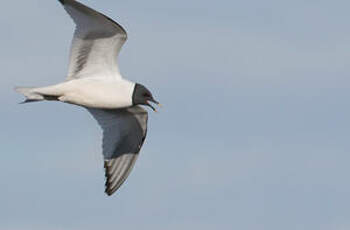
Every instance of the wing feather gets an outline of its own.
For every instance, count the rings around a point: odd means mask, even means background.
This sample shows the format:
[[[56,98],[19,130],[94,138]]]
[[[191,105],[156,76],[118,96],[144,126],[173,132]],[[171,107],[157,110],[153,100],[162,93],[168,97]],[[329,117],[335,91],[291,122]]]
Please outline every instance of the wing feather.
[[[138,106],[125,109],[111,110],[94,109],[88,108],[89,111],[97,121],[103,130],[103,154],[105,159],[104,166],[105,167],[106,187],[105,191],[108,195],[112,195],[123,183],[130,173],[135,163],[146,136],[147,132],[147,123],[148,115],[146,110]]]
[[[121,78],[117,62],[117,57],[123,45],[127,39],[127,34],[124,28],[108,17],[74,0],[60,0],[65,9],[76,24],[76,28],[72,42],[71,48],[70,61],[68,71],[68,76],[66,80],[71,80],[86,77],[98,77],[116,79]]]

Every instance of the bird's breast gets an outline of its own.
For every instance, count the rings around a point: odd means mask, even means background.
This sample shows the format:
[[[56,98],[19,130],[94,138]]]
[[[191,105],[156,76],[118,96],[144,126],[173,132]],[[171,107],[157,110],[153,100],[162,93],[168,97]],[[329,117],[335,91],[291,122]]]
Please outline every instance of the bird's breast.
[[[127,107],[132,106],[132,96],[134,88],[134,83],[124,80],[112,80],[86,79],[77,79],[67,83],[64,95],[64,102],[70,103],[87,107],[95,108],[108,109],[112,109],[123,108]]]

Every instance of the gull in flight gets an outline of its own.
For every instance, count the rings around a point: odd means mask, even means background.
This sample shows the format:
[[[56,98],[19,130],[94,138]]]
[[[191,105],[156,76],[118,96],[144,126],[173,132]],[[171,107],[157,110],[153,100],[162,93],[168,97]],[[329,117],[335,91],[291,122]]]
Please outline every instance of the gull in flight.
[[[125,181],[133,167],[146,137],[148,112],[139,105],[146,105],[157,111],[150,103],[160,105],[153,97],[151,92],[143,85],[126,80],[121,76],[117,63],[117,57],[123,45],[127,39],[127,34],[123,27],[108,17],[74,0],[59,0],[76,25],[76,29],[72,43],[68,73],[64,82],[52,86],[34,88],[20,87],[14,89],[26,97],[24,103],[42,101],[57,101],[81,106],[87,109],[97,121],[103,131],[103,152],[106,181],[105,192],[111,196]]]

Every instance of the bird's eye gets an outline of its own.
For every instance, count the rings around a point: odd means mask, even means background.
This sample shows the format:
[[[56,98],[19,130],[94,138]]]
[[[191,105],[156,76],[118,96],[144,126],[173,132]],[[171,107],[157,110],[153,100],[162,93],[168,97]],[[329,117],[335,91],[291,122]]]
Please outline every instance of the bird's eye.
[[[150,97],[150,94],[146,93],[142,96],[146,97]]]

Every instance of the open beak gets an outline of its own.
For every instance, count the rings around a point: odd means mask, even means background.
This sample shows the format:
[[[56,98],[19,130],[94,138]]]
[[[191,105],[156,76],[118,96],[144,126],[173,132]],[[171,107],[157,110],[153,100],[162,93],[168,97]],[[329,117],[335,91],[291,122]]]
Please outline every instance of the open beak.
[[[152,98],[147,101],[150,102],[154,103],[160,107],[162,107],[162,106],[159,102]],[[156,108],[154,107],[149,103],[147,103],[148,106],[152,108],[155,112],[158,112]]]

